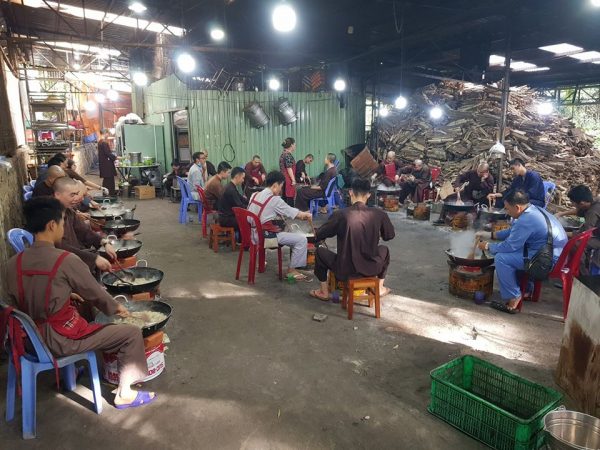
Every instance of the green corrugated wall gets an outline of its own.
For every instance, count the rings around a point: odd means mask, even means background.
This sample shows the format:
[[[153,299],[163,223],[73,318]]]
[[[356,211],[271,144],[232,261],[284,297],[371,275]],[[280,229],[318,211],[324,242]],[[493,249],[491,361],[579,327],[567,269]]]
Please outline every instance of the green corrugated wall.
[[[254,154],[260,154],[267,170],[278,168],[278,158],[281,151],[281,142],[288,136],[295,137],[297,144],[296,159],[301,159],[306,153],[313,153],[316,160],[309,171],[313,177],[322,170],[322,162],[327,152],[334,152],[341,158],[340,149],[365,141],[365,96],[353,94],[347,96],[345,108],[341,108],[335,93],[251,92],[190,91],[174,75],[154,83],[144,90],[145,112],[148,123],[161,124],[160,113],[188,108],[192,150],[210,149],[209,158],[215,164],[224,159],[232,161],[232,165],[243,165],[251,159]],[[262,129],[252,128],[243,113],[243,108],[252,101],[257,101],[272,120]],[[299,119],[289,126],[280,125],[272,104],[281,96],[288,98]],[[165,119],[164,126],[170,127],[169,121]],[[165,130],[165,138],[170,135],[170,130]]]

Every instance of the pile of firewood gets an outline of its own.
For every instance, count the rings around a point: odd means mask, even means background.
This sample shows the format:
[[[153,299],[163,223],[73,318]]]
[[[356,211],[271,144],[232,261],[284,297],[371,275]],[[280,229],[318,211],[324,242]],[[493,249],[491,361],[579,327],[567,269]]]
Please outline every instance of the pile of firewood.
[[[429,165],[442,167],[442,177],[446,180],[453,180],[458,173],[476,167],[481,160],[490,160],[489,150],[499,138],[499,125],[501,113],[501,89],[491,86],[484,86],[451,81],[444,81],[418,90],[410,100],[410,107],[404,112],[395,111],[379,122],[379,149],[382,154],[393,149],[402,160],[424,159]],[[556,203],[564,203],[568,189],[575,184],[587,184],[596,194],[600,183],[600,152],[594,149],[594,140],[570,121],[555,113],[543,116],[537,112],[538,100],[535,92],[526,87],[511,88],[505,135],[505,145],[508,158],[519,157],[526,161],[528,168],[539,172],[544,179],[555,182],[558,188]],[[428,115],[433,105],[439,105],[445,113],[440,120],[434,121]],[[510,183],[511,174],[506,169],[504,183]]]

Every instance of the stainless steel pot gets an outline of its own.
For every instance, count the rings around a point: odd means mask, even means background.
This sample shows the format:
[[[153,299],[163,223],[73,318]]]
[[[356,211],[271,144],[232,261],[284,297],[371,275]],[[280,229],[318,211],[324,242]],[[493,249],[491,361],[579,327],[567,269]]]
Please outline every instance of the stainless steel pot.
[[[142,156],[141,152],[129,152],[128,154],[130,162],[131,165],[142,164]]]
[[[595,450],[600,449],[600,419],[578,412],[558,409],[550,412],[544,418],[544,429],[546,433],[546,443],[551,450]]]

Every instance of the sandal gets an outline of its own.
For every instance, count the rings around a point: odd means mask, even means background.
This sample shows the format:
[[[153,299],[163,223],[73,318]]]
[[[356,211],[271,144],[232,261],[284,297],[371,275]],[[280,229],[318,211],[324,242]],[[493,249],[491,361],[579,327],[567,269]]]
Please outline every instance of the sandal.
[[[311,290],[309,293],[310,296],[320,300],[324,302],[328,302],[330,299],[330,297],[329,296],[323,297],[324,296],[317,294],[321,291],[319,290]]]
[[[133,408],[149,404],[156,400],[157,396],[156,394],[152,397],[150,397],[150,393],[146,391],[138,391],[135,399],[130,403],[126,404],[114,405],[118,409],[122,409]]]
[[[510,314],[515,314],[520,311],[522,302],[522,300],[520,300],[520,301],[515,308],[509,308],[506,303],[502,302],[498,302],[492,301],[490,305],[493,308],[499,311],[501,311]]]
[[[312,277],[310,277],[301,273],[288,273],[288,277],[291,274],[294,278],[297,281],[308,282],[312,282]]]

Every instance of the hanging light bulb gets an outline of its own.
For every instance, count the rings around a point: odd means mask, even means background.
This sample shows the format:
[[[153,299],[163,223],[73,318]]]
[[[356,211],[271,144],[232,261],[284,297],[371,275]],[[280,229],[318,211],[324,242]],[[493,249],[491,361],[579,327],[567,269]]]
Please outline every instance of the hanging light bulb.
[[[554,107],[552,103],[548,102],[538,103],[537,108],[538,114],[544,116],[552,114],[554,110]]]
[[[384,118],[388,116],[390,112],[389,108],[385,105],[381,105],[379,109],[379,116]]]
[[[73,69],[77,71],[81,69],[81,64],[77,63],[74,63],[73,65]]]
[[[214,28],[210,31],[210,35],[212,39],[216,41],[220,41],[224,39],[225,37],[225,33],[223,29],[216,27],[218,28]]]
[[[339,92],[341,92],[345,90],[346,88],[346,84],[345,80],[339,78],[335,80],[334,85],[334,89]]]
[[[101,93],[96,93],[95,96],[95,100],[99,103],[104,103],[105,99],[106,99],[105,95]]]
[[[112,89],[109,89],[106,93],[106,97],[111,101],[113,102],[118,100],[119,96],[119,94],[116,90]]]
[[[181,53],[177,58],[177,65],[180,70],[185,73],[190,73],[194,71],[196,67],[196,62],[194,58],[188,53]]]
[[[275,78],[271,78],[268,82],[268,86],[270,90],[276,91],[280,89],[281,85],[280,81],[279,80]]]
[[[144,86],[148,83],[148,79],[147,75],[143,72],[134,72],[132,76],[132,80],[136,85],[140,86]]]
[[[395,101],[395,103],[394,105],[396,109],[401,109],[399,110],[405,109],[408,104],[408,100],[403,96],[399,96]]]
[[[297,19],[295,11],[290,5],[284,4],[280,4],[274,8],[272,15],[272,20],[273,26],[277,31],[282,32],[290,32],[295,28]]]
[[[444,113],[443,112],[442,108],[441,108],[438,106],[434,106],[429,112],[429,114],[432,119],[437,120],[441,119]]]
[[[128,7],[129,9],[135,13],[142,14],[147,8],[143,3],[136,1],[137,2],[132,2]]]
[[[97,103],[91,100],[89,100],[85,102],[84,107],[86,111],[91,112],[96,111],[97,107]]]

